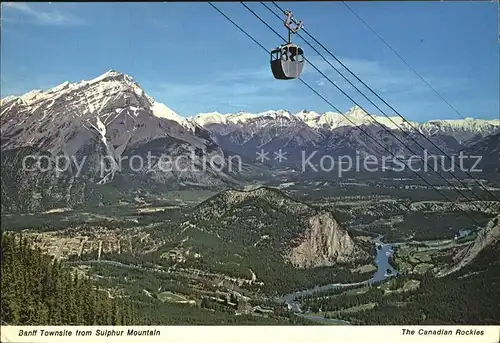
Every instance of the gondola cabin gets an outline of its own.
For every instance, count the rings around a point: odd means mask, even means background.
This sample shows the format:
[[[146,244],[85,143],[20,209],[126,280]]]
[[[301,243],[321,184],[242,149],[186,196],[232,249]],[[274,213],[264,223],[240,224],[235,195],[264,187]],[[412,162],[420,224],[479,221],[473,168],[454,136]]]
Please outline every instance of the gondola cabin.
[[[292,44],[285,44],[271,51],[271,67],[273,75],[276,79],[285,80],[294,79],[300,76],[302,72],[304,64],[304,54],[303,50],[299,46]]]

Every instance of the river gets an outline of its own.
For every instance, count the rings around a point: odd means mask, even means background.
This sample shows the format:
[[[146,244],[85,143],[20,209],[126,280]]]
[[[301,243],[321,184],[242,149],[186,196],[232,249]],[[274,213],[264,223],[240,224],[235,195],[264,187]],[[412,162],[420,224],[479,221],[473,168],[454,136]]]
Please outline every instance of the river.
[[[393,244],[386,244],[382,243],[383,235],[379,235],[375,239],[374,243],[377,250],[376,259],[377,270],[371,278],[362,282],[352,283],[334,283],[299,291],[285,295],[280,299],[282,303],[288,304],[293,312],[302,317],[315,321],[325,323],[336,323],[351,324],[348,322],[337,319],[328,319],[315,315],[310,315],[302,312],[299,302],[295,300],[298,296],[311,295],[317,292],[325,291],[338,288],[357,286],[369,285],[373,283],[381,282],[391,276],[397,276],[398,274],[396,270],[389,264],[389,258],[393,253]]]
[[[287,294],[275,300],[277,300],[282,303],[288,304],[296,315],[321,323],[333,323],[350,324],[349,322],[338,319],[327,319],[320,316],[303,313],[300,307],[300,303],[295,300],[296,297],[306,295],[310,295],[320,291],[324,291],[339,288],[354,286],[361,286],[382,281],[391,276],[397,276],[397,272],[389,263],[389,258],[393,252],[393,246],[396,244],[386,244],[382,243],[383,235],[380,235],[373,240],[377,251],[376,260],[377,270],[371,278],[367,280],[355,283],[333,283]],[[68,261],[67,264],[104,263],[120,267],[139,269],[144,269],[144,267],[124,264],[120,262],[107,260],[91,260],[89,261]],[[386,273],[389,269],[390,273]],[[162,271],[160,268],[158,271]]]

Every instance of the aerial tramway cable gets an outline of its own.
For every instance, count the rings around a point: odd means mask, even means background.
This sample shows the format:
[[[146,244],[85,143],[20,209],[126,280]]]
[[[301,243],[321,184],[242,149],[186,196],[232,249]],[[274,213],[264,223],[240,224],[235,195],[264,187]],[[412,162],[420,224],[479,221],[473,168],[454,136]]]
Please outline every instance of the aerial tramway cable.
[[[342,2],[351,13],[358,19],[385,45],[407,66],[410,71],[411,71],[423,82],[449,107],[460,117],[463,119],[466,119],[459,111],[422,76],[384,39],[364,20],[344,1]],[[319,45],[328,52],[329,55],[336,59],[336,58],[329,50],[316,40],[313,36],[306,32],[307,35],[312,39]],[[273,1],[272,3],[281,11],[281,7]]]
[[[341,1],[353,15],[360,21],[386,46],[412,71],[422,82],[426,84],[429,89],[433,91],[436,95],[454,111],[460,118],[465,119],[465,117],[440,93],[421,75],[396,51],[387,41],[383,38],[362,18],[344,1]],[[306,33],[308,36],[324,49],[331,55],[327,48],[326,48],[320,43],[315,40],[313,36],[308,33]],[[280,9],[280,7],[273,1],[273,5]]]
[[[344,91],[334,82],[311,62],[305,58],[306,61],[327,80],[335,87],[345,96],[360,108],[366,112],[368,116],[374,120],[382,129],[388,133],[412,153],[415,155],[417,154],[411,149],[386,127],[374,118],[374,116],[370,114],[356,101]],[[441,177],[444,181],[458,193],[473,205],[479,211],[481,210],[475,205],[471,199],[470,199],[448,180],[443,176],[435,170],[433,170],[437,175]],[[286,41],[287,40],[277,32],[255,12],[245,4],[242,1],[241,3],[244,7],[255,16],[279,37]],[[427,166],[430,167],[430,166],[427,162]]]
[[[460,168],[462,167],[455,161],[455,159],[448,155],[442,149],[426,136],[423,134],[379,95],[344,64],[328,49],[304,29],[303,28],[304,33],[310,37],[314,42],[320,46],[364,86],[387,106],[393,111],[419,135],[431,144],[435,148],[452,162],[456,166]],[[424,147],[410,135],[410,133],[406,131],[400,126],[385,112],[370,99],[344,75],[313,46],[303,37],[299,34],[296,34],[308,45],[330,66],[345,80],[353,87],[367,100],[374,106],[399,129],[409,138],[421,148],[424,149]],[[481,183],[466,170],[462,171],[480,186],[480,188],[490,195],[493,199],[493,201],[500,201],[500,200]],[[464,187],[469,190],[478,200],[483,201],[478,195],[453,173],[450,171],[449,173]],[[263,6],[279,18],[279,15],[277,14],[263,2],[260,2]],[[283,9],[273,1],[272,3],[282,12],[285,13]],[[365,112],[373,119],[375,119],[366,110]],[[356,104],[359,106],[355,101],[351,99]]]
[[[348,121],[375,142],[379,146],[383,149],[387,151],[390,155],[400,162],[405,163],[393,153],[386,147],[382,144],[375,138],[353,122],[350,118],[341,112],[338,108],[301,78],[297,78],[308,88],[314,93],[328,104],[336,111],[342,115]],[[254,42],[258,45],[267,53],[269,52],[264,46],[248,33],[228,16],[212,3],[208,1],[208,4],[214,8],[220,14]],[[426,179],[412,169],[410,170],[427,185],[449,202],[454,205],[454,202],[433,185],[429,183]],[[483,227],[483,224],[480,224],[475,218],[471,217],[469,213],[464,210],[459,206],[456,207],[461,212],[462,212],[470,219],[479,227]],[[403,205],[410,210],[407,204]]]

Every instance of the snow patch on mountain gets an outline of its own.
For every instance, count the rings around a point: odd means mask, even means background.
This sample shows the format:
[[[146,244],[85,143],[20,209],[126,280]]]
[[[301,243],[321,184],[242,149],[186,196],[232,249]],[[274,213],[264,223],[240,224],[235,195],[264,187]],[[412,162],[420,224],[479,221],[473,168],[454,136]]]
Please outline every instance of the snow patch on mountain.
[[[0,103],[3,107],[3,105],[19,99],[19,97],[18,96],[14,96],[10,95],[11,96],[6,96],[6,97],[1,99]]]
[[[193,131],[193,124],[189,122],[164,104],[154,101],[152,106],[151,109],[154,116],[177,122],[179,124],[184,127],[188,128]]]
[[[312,123],[318,119],[321,115],[319,113],[312,111],[303,110],[303,111],[296,113],[297,118],[307,123],[310,122]]]
[[[224,132],[237,130],[243,126],[254,125],[258,122],[259,127],[270,125],[279,126],[296,125],[299,121],[316,130],[327,130],[332,131],[344,127],[351,127],[364,125],[375,126],[383,126],[390,129],[408,132],[419,132],[429,136],[441,134],[455,137],[460,143],[477,136],[485,137],[500,130],[500,120],[487,120],[467,118],[463,120],[433,120],[423,123],[409,121],[402,117],[396,115],[392,116],[385,116],[370,114],[358,106],[355,106],[344,113],[330,112],[320,113],[304,110],[295,114],[285,110],[272,110],[254,114],[245,112],[222,114],[218,112],[202,113],[190,119],[201,126],[218,126],[217,131],[221,132],[221,126],[227,127]]]
[[[166,154],[174,158],[181,157],[186,166],[192,161],[198,166],[195,171],[183,167],[164,174],[162,170],[140,171],[135,175],[142,178],[154,178],[157,182],[172,183],[192,182],[202,185],[212,185],[237,182],[230,175],[206,165],[202,157],[220,156],[224,160],[224,153],[211,136],[209,132],[190,120],[182,117],[174,111],[147,94],[132,77],[114,70],[110,70],[96,78],[72,83],[67,81],[47,90],[34,90],[20,96],[10,96],[2,99],[1,151],[22,148],[29,146],[56,155],[62,153],[69,156],[87,156],[86,170],[91,180],[99,179],[96,183],[104,183],[114,179],[115,172],[128,173],[133,171],[123,171],[120,162],[130,154],[145,156],[150,152],[154,155]],[[103,177],[100,165],[104,158],[112,165],[107,174]]]
[[[227,117],[228,116],[218,112],[211,112],[207,113],[200,113],[191,119],[199,125],[203,126],[211,124],[225,124],[228,122]]]

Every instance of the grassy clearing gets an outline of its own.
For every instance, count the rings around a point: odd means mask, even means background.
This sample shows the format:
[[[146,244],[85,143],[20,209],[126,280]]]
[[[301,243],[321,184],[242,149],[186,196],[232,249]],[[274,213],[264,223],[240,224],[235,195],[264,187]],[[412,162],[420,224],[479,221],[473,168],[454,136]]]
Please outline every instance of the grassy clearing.
[[[317,312],[312,314],[312,315],[324,317],[333,319],[337,318],[341,315],[343,314],[354,313],[362,311],[374,309],[373,308],[378,304],[374,302],[369,302],[371,303],[362,304],[360,305],[347,308],[337,311]],[[343,325],[345,325],[341,323],[337,324]]]
[[[366,264],[368,265],[364,265],[357,268],[351,269],[351,272],[358,273],[362,273],[362,274],[376,271],[377,269],[377,267],[375,265],[371,264]]]
[[[366,293],[370,288],[368,287],[362,287],[364,288],[351,289],[341,294],[348,295],[357,295]]]
[[[157,294],[158,299],[162,301],[162,302],[181,303],[189,302],[189,300],[185,297],[181,295],[177,294],[167,291]]]
[[[398,271],[404,273],[415,273],[422,274],[434,266],[435,258],[444,251],[449,248],[455,246],[448,241],[447,243],[441,242],[443,243],[429,247],[427,243],[426,246],[420,246],[413,244],[404,244],[397,247],[394,258]]]
[[[421,281],[415,280],[409,280],[404,284],[403,289],[402,287],[403,292],[414,290],[420,287],[420,285]]]
[[[361,311],[369,310],[373,309],[376,305],[376,303],[372,302],[364,304],[357,306],[356,306],[341,310],[340,313],[355,313]]]
[[[384,290],[385,294],[396,293],[402,293],[410,291],[419,288],[421,282],[417,280],[412,279],[407,281],[401,286],[396,289],[393,287],[397,285],[397,281],[396,280],[392,280],[380,286],[381,289]]]
[[[423,264],[417,264],[419,265],[415,266],[414,271],[416,274],[424,274],[430,269],[434,267],[434,265],[433,264],[425,263],[421,263]]]

